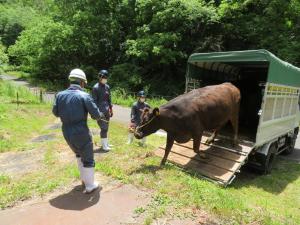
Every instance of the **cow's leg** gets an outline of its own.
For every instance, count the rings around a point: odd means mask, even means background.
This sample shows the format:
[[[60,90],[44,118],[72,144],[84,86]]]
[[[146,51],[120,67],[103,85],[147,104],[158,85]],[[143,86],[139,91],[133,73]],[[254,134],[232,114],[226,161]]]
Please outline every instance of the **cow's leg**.
[[[235,114],[234,112],[230,120],[233,128],[233,146],[236,146],[238,143],[238,135],[239,117],[238,117],[239,115],[238,110]]]
[[[212,135],[207,139],[205,143],[208,144],[212,144],[210,143],[214,142],[214,140],[216,137],[220,129],[221,128],[216,128],[218,129],[215,129]]]
[[[200,136],[193,137],[193,148],[194,152],[198,154],[200,158],[202,158],[206,159],[207,157],[205,153],[201,151],[200,150],[200,145],[202,137],[202,132]]]
[[[161,166],[165,165],[166,161],[172,147],[174,142],[174,138],[173,135],[172,135],[168,133],[167,136],[167,141],[166,145],[165,152],[164,156],[160,164],[160,166]]]

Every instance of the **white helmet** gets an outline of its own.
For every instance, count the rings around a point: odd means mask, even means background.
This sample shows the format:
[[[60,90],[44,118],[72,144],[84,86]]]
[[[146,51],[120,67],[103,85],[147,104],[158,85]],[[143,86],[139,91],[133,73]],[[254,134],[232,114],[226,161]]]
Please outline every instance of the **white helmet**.
[[[72,78],[76,78],[79,79],[84,80],[85,83],[87,83],[87,81],[85,73],[80,69],[73,69],[70,73],[68,78],[69,78],[70,81]]]

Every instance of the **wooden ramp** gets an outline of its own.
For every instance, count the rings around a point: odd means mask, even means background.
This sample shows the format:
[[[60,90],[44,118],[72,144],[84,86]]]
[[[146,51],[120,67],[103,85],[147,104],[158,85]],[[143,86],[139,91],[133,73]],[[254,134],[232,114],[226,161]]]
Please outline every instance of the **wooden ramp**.
[[[206,136],[203,136],[200,148],[200,151],[204,151],[208,157],[208,159],[203,159],[198,156],[193,150],[193,142],[192,140],[184,144],[180,144],[175,142],[168,157],[168,161],[186,169],[193,171],[204,177],[217,182],[225,186],[231,183],[234,178],[236,173],[239,172],[240,167],[244,164],[253,147],[253,143],[243,142],[239,142],[239,145],[234,149],[230,147],[230,143],[225,140],[216,140],[213,145],[206,145],[205,142],[207,138]],[[165,147],[159,147],[155,152],[156,155],[162,158],[165,152]]]

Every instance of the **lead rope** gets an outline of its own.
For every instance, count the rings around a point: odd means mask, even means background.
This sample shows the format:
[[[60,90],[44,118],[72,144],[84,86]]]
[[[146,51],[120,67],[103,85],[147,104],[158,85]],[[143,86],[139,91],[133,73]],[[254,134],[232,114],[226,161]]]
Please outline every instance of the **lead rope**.
[[[109,123],[109,121],[104,119],[99,119],[98,122],[100,120],[104,122]]]
[[[151,123],[155,118],[157,116],[153,116],[148,122],[140,126],[137,126],[136,130],[140,129]]]

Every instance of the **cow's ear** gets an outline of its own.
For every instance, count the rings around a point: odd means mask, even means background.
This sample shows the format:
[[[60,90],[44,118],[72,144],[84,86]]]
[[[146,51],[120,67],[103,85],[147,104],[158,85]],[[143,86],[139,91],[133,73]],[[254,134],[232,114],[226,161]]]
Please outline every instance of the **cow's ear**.
[[[159,109],[158,108],[154,108],[153,111],[153,115],[157,116],[161,113],[159,113]]]

